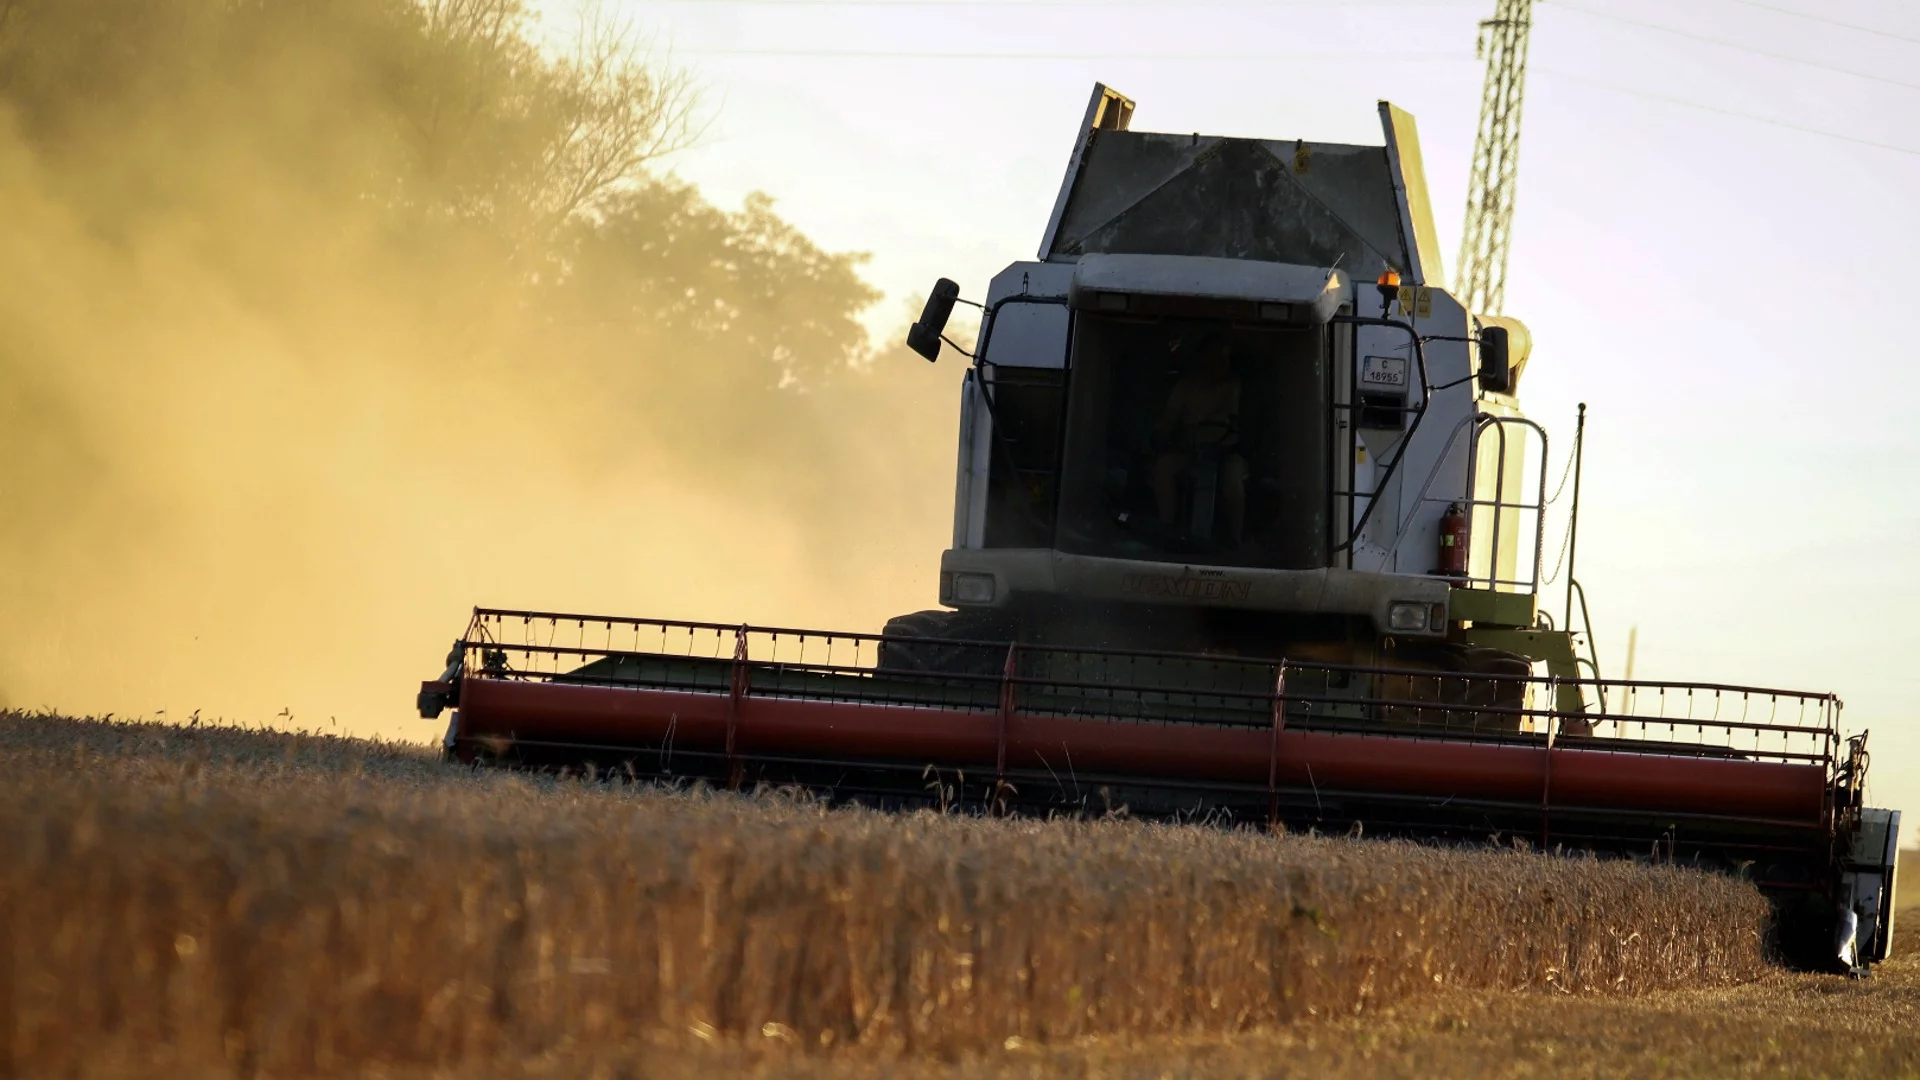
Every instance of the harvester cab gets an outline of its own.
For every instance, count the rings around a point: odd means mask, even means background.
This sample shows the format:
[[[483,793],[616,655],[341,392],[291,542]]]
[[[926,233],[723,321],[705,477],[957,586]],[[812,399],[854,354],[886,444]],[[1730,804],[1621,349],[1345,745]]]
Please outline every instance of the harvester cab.
[[[1530,340],[1517,320],[1473,316],[1445,290],[1414,123],[1409,115],[1383,102],[1381,147],[1130,131],[1131,101],[1096,86],[1036,260],[1014,263],[992,279],[962,396],[953,540],[940,565],[940,603],[955,610],[896,619],[889,633],[1313,659],[1455,671],[1528,672],[1536,661],[1563,678],[1578,677],[1572,635],[1540,625],[1538,603],[1546,432],[1522,415],[1515,396]],[[959,289],[943,278],[909,336],[920,355],[936,359]]]
[[[1518,405],[1532,343],[1518,320],[1469,313],[1445,288],[1412,118],[1382,102],[1383,146],[1132,132],[1130,100],[1096,86],[1037,254],[991,279],[961,396],[954,530],[937,578],[940,607],[897,617],[880,634],[477,608],[442,674],[419,691],[422,716],[449,716],[445,748],[457,760],[745,785],[803,785],[839,802],[1050,814],[1127,813],[1273,828],[1352,829],[1451,843],[1503,843],[1692,864],[1750,877],[1777,902],[1781,945],[1803,963],[1865,967],[1890,951],[1899,812],[1866,806],[1866,737],[1845,737],[1836,695],[1748,686],[1607,680],[1541,602],[1548,436]],[[916,353],[937,360],[962,288],[943,278],[908,337]],[[1570,552],[1564,624],[1575,613]]]

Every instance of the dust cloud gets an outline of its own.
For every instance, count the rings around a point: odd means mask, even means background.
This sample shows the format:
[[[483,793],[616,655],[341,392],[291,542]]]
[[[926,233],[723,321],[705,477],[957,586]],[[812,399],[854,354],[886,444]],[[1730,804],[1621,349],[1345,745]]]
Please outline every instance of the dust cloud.
[[[512,0],[359,0],[235,4],[205,0],[0,0],[0,620],[0,703],[78,712],[216,717],[414,738],[438,734],[409,711],[417,680],[433,676],[473,604],[871,629],[889,614],[931,604],[933,571],[949,527],[956,369],[869,342],[860,320],[876,299],[854,256],[820,251],[761,199],[724,211],[662,170],[698,120],[689,83],[634,52],[621,29],[589,25],[570,55],[537,51]]]

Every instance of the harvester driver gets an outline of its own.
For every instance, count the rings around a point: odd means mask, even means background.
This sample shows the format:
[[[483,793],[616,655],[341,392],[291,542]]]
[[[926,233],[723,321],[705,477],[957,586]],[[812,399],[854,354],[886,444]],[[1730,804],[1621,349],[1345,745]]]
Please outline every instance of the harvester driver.
[[[1192,364],[1175,383],[1156,423],[1155,442],[1162,449],[1155,460],[1151,478],[1159,522],[1170,530],[1176,525],[1181,482],[1188,477],[1203,484],[1202,470],[1217,470],[1212,477],[1225,525],[1225,541],[1236,546],[1241,543],[1245,514],[1245,492],[1249,466],[1237,449],[1239,441],[1238,423],[1242,386],[1233,370],[1230,344],[1223,335],[1211,334],[1201,340]]]

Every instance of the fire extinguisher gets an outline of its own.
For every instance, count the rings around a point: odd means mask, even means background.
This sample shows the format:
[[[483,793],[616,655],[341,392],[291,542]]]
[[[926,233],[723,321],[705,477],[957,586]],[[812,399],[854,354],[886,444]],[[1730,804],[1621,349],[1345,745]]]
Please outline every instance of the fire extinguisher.
[[[1467,573],[1469,524],[1468,516],[1459,502],[1450,505],[1441,518],[1439,529],[1439,557],[1441,574],[1450,577],[1465,577]]]

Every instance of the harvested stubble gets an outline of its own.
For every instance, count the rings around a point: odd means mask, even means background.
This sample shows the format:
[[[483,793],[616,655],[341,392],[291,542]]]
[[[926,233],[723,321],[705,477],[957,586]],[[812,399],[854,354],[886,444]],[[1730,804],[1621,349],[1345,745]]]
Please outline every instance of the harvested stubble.
[[[1112,821],[1047,823],[834,811],[776,794],[751,798],[464,772],[404,748],[335,739],[0,714],[0,821],[11,855],[0,863],[0,1017],[8,1022],[0,1066],[22,1074],[127,1063],[288,1075],[383,1063],[454,1067],[578,1046],[750,1035],[831,1053],[966,1053],[1018,1039],[1042,1043],[1092,1035],[1234,1031],[1310,1015],[1360,1013],[1435,985],[1621,992],[1735,982],[1762,972],[1765,904],[1753,889],[1721,877],[1621,863]]]

